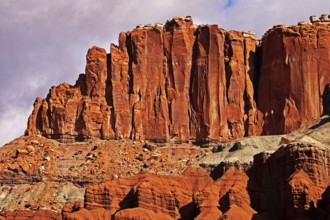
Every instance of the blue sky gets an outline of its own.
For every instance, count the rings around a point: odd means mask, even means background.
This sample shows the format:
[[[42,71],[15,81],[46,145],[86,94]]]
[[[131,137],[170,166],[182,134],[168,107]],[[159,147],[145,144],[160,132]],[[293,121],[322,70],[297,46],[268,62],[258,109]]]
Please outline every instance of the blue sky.
[[[227,0],[227,2],[224,6],[224,9],[227,9],[233,7],[236,1],[237,0]]]
[[[74,83],[80,73],[84,73],[85,65],[85,55],[89,47],[96,45],[106,48],[108,52],[110,43],[117,43],[118,32],[131,30],[138,24],[146,24],[159,22],[163,23],[174,16],[181,16],[192,15],[195,23],[216,24],[225,29],[252,30],[256,32],[259,37],[268,29],[277,24],[293,25],[302,20],[307,21],[310,15],[319,15],[330,11],[330,4],[324,4],[324,0],[307,1],[307,0],[292,1],[282,0],[190,0],[189,2],[182,0],[89,0],[59,0],[55,1],[39,0],[18,0],[12,1],[0,0],[0,95],[0,146],[23,134],[26,127],[27,119],[32,110],[34,100],[38,96],[45,97],[50,87],[63,82]],[[305,6],[299,8],[297,4]]]

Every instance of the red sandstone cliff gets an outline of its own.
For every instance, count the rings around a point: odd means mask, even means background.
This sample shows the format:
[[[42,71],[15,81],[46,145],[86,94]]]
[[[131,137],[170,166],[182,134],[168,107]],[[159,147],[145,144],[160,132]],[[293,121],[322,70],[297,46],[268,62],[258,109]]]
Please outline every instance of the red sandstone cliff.
[[[27,134],[41,134],[48,137],[64,140],[81,139],[91,136],[105,138],[122,138],[185,141],[192,139],[202,140],[206,139],[225,140],[242,137],[246,135],[257,135],[261,133],[260,120],[254,98],[254,85],[255,69],[254,65],[256,42],[252,36],[233,31],[227,32],[215,25],[195,26],[191,17],[171,19],[163,26],[159,24],[152,26],[139,26],[133,30],[119,35],[119,46],[111,45],[111,53],[107,55],[104,49],[93,47],[87,53],[86,73],[80,76],[75,85],[71,86],[65,83],[57,87],[52,87],[46,99],[37,98],[28,123]]]
[[[171,19],[163,26],[159,24],[140,26],[133,30],[119,35],[119,46],[112,44],[108,55],[103,48],[93,47],[87,52],[87,61],[85,74],[81,75],[73,87],[65,83],[57,87],[52,87],[46,99],[37,98],[28,123],[27,134],[38,134],[62,140],[81,139],[88,137],[145,139],[173,141],[206,140],[229,140],[251,135],[287,133],[309,123],[322,114],[322,95],[325,85],[330,82],[329,66],[330,62],[328,41],[330,29],[329,25],[309,24],[289,27],[277,26],[267,32],[259,46],[251,34],[224,30],[215,25],[194,25],[191,17]]]
[[[306,125],[321,115],[323,110],[322,105],[322,95],[326,86],[330,81],[330,71],[329,73],[330,60],[329,56],[330,50],[330,26],[327,24],[305,24],[303,25],[289,27],[277,26],[267,32],[262,39],[261,54],[262,61],[260,72],[259,86],[257,91],[258,101],[258,108],[265,115],[264,119],[263,134],[273,134],[288,133],[296,129],[302,125]]]

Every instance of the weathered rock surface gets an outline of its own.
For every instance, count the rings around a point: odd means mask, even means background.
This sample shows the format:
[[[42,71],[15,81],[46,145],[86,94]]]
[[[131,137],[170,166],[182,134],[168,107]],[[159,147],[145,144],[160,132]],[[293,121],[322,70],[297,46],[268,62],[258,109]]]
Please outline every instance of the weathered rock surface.
[[[226,31],[215,25],[194,25],[190,17],[185,19],[177,17],[167,21],[166,25],[140,26],[133,30],[119,35],[119,46],[112,44],[110,55],[103,48],[93,47],[87,53],[86,73],[81,75],[74,86],[64,83],[57,87],[52,87],[46,99],[38,98],[35,102],[33,111],[29,119],[26,134],[40,134],[65,141],[90,137],[146,139],[167,141],[212,140],[224,141],[253,135],[268,134],[284,134],[310,123],[323,113],[322,97],[326,84],[330,83],[329,67],[330,63],[328,39],[330,35],[329,25],[305,24],[289,27],[277,26],[267,32],[259,45],[252,35],[244,32]]]
[[[39,210],[35,211],[25,210],[18,210],[14,211],[6,211],[2,213],[1,214],[0,219],[13,220],[18,220],[16,219],[23,220],[37,220],[41,219],[54,220],[62,220],[62,218],[61,213],[57,213],[47,210]]]
[[[197,203],[198,211],[198,215],[196,219],[240,219],[252,219],[253,214],[257,213],[251,208],[249,195],[247,190],[248,176],[243,172],[245,171],[240,171],[233,167],[226,171],[224,175],[212,184],[204,188],[202,191],[195,194],[195,200]]]
[[[330,61],[329,55],[330,51],[330,25],[325,25],[306,24],[302,25],[289,27],[279,26],[275,27],[267,32],[262,39],[261,54],[262,63],[260,71],[259,86],[257,91],[258,101],[258,107],[264,116],[263,134],[279,134],[288,133],[304,125],[308,124],[321,115],[323,110],[322,105],[322,95],[326,86],[330,80],[330,75],[329,71]]]
[[[292,143],[282,147],[272,155],[264,153],[256,155],[253,166],[247,172],[249,177],[248,190],[250,192],[252,207],[258,212],[275,219],[326,219],[326,217],[329,214],[325,207],[317,206],[323,200],[322,195],[330,185],[329,178],[330,173],[329,166],[329,162],[330,152],[328,148],[318,147],[311,144],[297,143]]]
[[[180,176],[158,176],[147,173],[142,173],[126,179],[120,179],[86,188],[85,204],[83,209],[67,214],[68,219],[79,219],[87,213],[94,215],[105,212],[111,213],[117,219],[139,219],[139,217],[159,219],[260,219],[326,219],[329,215],[329,163],[330,151],[324,148],[302,143],[291,143],[282,147],[273,154],[263,153],[256,155],[252,166],[229,165],[223,168],[223,175],[213,181],[205,171],[200,169],[188,169]]]
[[[178,175],[185,171],[186,168],[197,162],[203,155],[211,153],[209,149],[202,149],[196,146],[189,144],[156,144],[127,140],[109,140],[91,139],[87,142],[65,143],[60,143],[54,140],[41,137],[23,136],[0,148],[0,210],[15,210],[26,209],[37,210],[46,208],[52,211],[60,213],[66,203],[84,200],[86,187],[97,183],[133,176],[143,171],[147,171],[154,174],[173,175]]]
[[[330,146],[330,136],[328,135],[330,131],[330,116],[324,115],[309,125],[301,128],[291,133],[283,135],[254,136],[246,137],[238,140],[234,140],[226,143],[216,142],[211,143],[213,154],[206,155],[206,156],[199,160],[199,164],[204,167],[207,166],[216,166],[221,163],[237,163],[249,165],[253,162],[254,155],[264,152],[273,153],[282,146],[293,142],[302,142],[307,144],[316,145],[320,147],[327,148]]]
[[[102,213],[106,210],[113,215],[114,219],[199,219],[236,219],[251,219],[252,215],[256,213],[250,206],[250,202],[249,195],[246,189],[248,178],[244,171],[240,171],[235,168],[230,168],[225,175],[215,182],[210,178],[206,172],[200,169],[192,169],[190,168],[179,177],[159,176],[151,175],[147,173],[142,173],[132,178],[121,180],[117,180],[103,184],[87,188],[86,193],[85,205],[86,209],[82,209],[63,217],[66,219],[82,219],[85,214],[94,216],[98,213]]]
[[[109,210],[113,210],[113,214],[118,210],[137,207],[163,214],[175,219],[177,219],[181,216],[185,217],[185,218],[190,216],[189,208],[193,211],[189,205],[192,201],[192,196],[194,192],[200,190],[214,181],[210,177],[204,170],[189,168],[179,177],[164,176],[158,175],[158,176],[147,173],[142,173],[129,179],[117,180],[107,183],[86,188],[86,194],[85,207],[93,212],[94,209],[99,208],[103,208]],[[123,216],[123,212],[122,214],[118,216]]]
[[[196,26],[190,17],[184,18],[178,17],[168,21],[164,26],[159,25],[138,27],[131,31],[119,34],[119,46],[111,45],[111,53],[107,55],[105,49],[93,47],[87,52],[87,61],[85,74],[81,74],[74,87],[64,83],[56,87],[52,87],[46,99],[37,98],[34,105],[34,109],[29,119],[26,135],[39,134],[64,141],[80,140],[90,137],[99,137],[104,139],[113,138],[149,139],[154,140],[186,142],[190,140],[224,140],[240,138],[246,135],[259,135],[261,131],[261,121],[254,98],[255,65],[256,41],[253,37],[234,31],[227,32],[216,25],[208,25]]]

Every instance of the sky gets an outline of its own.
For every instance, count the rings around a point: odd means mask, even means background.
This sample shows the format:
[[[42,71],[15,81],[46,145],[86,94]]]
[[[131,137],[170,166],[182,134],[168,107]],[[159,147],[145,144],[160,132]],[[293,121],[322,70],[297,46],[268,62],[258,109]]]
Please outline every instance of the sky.
[[[0,0],[0,131],[0,146],[23,134],[36,97],[46,97],[50,87],[65,82],[74,84],[80,73],[84,73],[85,65],[85,56],[88,49],[94,45],[101,46],[109,52],[110,43],[117,43],[118,35],[121,31],[127,31],[132,29],[138,24],[164,23],[173,17],[192,15],[195,24],[217,24],[221,27],[228,30],[254,30],[259,38],[275,24],[293,25],[300,21],[308,21],[310,15],[319,15],[330,12],[330,3],[326,0],[188,0],[69,0],[28,0]]]

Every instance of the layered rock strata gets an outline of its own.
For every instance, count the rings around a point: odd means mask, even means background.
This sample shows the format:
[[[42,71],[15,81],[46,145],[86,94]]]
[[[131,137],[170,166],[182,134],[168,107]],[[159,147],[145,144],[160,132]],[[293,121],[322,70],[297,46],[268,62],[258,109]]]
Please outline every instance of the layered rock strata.
[[[206,186],[213,182],[213,181],[205,171],[201,169],[188,168],[181,176],[174,177],[172,176],[153,175],[149,173],[141,173],[135,176],[125,179],[116,180],[87,188],[86,191],[84,208],[80,208],[78,211],[71,213],[66,213],[65,219],[80,219],[85,212],[96,216],[100,211],[107,212],[116,219],[129,219],[129,216],[141,217],[145,214],[150,217],[155,216],[155,219],[177,219],[181,217],[185,219],[192,219],[194,215],[194,206],[192,203],[193,192],[201,190]]]
[[[300,143],[292,143],[282,147],[273,154],[262,153],[255,156],[253,166],[247,172],[249,179],[248,188],[251,198],[252,208],[258,212],[258,215],[265,215],[273,219],[325,219],[329,214],[329,210],[323,203],[329,204],[326,199],[328,189],[330,183],[329,178],[330,173],[329,164],[330,150],[310,144]]]

